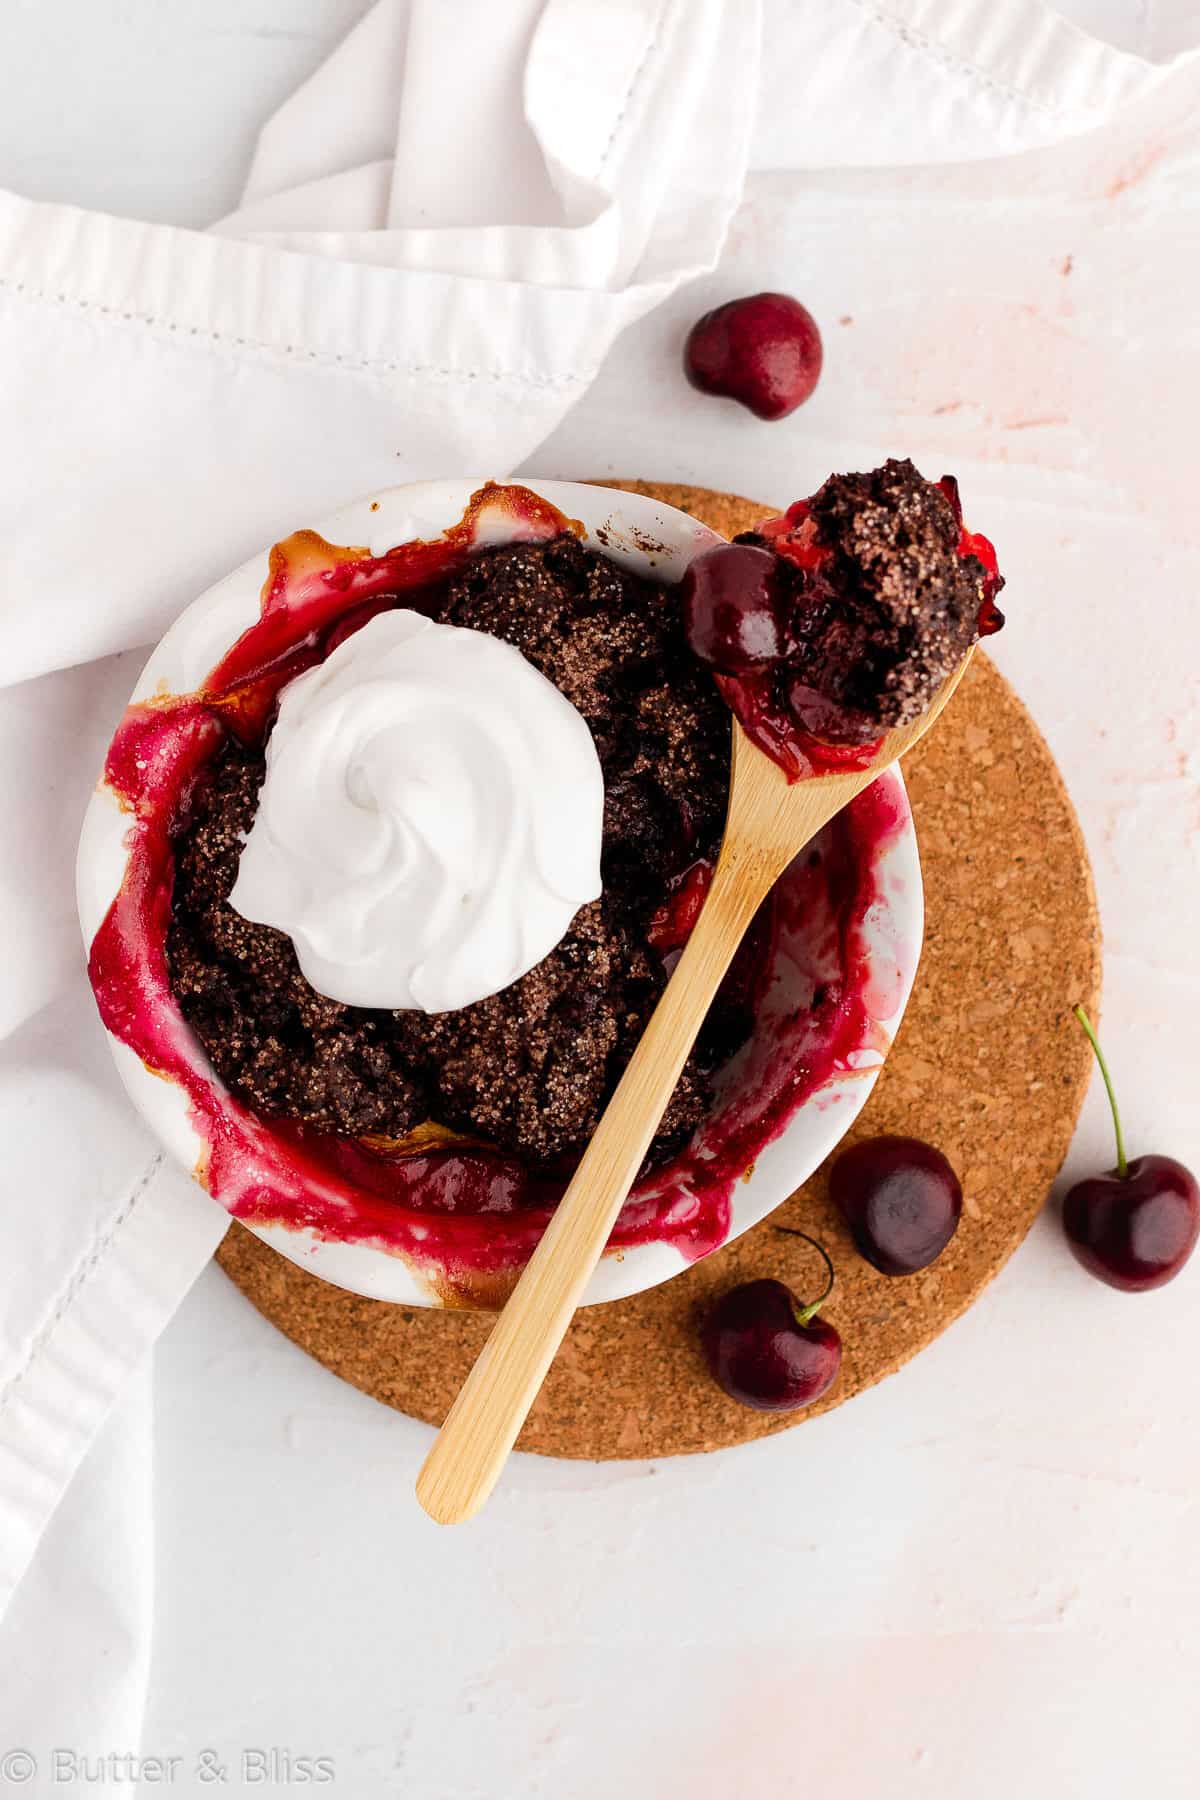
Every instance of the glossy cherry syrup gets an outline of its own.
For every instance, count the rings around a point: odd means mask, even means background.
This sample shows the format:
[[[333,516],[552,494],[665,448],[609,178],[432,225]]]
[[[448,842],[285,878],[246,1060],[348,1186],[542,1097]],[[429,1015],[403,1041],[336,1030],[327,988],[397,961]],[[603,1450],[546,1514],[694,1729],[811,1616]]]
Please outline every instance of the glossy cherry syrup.
[[[282,686],[383,607],[401,602],[420,609],[423,592],[452,572],[481,539],[551,537],[572,526],[528,489],[488,487],[475,497],[462,522],[437,542],[406,544],[378,557],[301,532],[273,552],[259,621],[245,632],[195,693],[141,702],[128,708],[108,753],[104,782],[130,815],[126,877],[91,946],[89,969],[103,1023],[150,1068],[183,1088],[204,1151],[196,1174],[232,1213],[248,1221],[306,1227],[329,1239],[370,1244],[403,1254],[448,1298],[495,1301],[527,1258],[565,1185],[565,1173],[529,1170],[515,1157],[432,1133],[418,1143],[336,1138],[252,1116],[218,1082],[173,998],[165,950],[174,874],[173,835],[185,823],[191,786],[230,734],[261,743]],[[713,1115],[687,1149],[637,1183],[612,1235],[614,1247],[666,1240],[690,1258],[705,1254],[728,1237],[733,1190],[745,1171],[809,1095],[837,1077],[852,1078],[866,1051],[883,1048],[878,1022],[894,1014],[901,979],[878,938],[889,909],[876,875],[880,855],[907,823],[907,808],[887,782],[867,789],[824,835],[816,861],[801,861],[783,878],[730,977],[754,1018],[754,1039],[741,1056],[739,1080],[722,1090]],[[664,903],[659,949],[677,955],[702,902],[705,876],[699,867]],[[769,979],[779,957],[800,980],[812,961],[812,1006],[780,1006],[779,985]]]
[[[912,1137],[882,1136],[863,1141],[837,1156],[830,1175],[830,1194],[846,1221],[859,1253],[882,1273],[891,1276],[909,1275],[930,1266],[940,1255],[957,1231],[962,1209],[962,1192],[958,1177],[946,1157],[933,1146]]]
[[[767,421],[786,417],[811,396],[819,379],[824,358],[820,333],[811,313],[791,296],[776,292],[764,292],[725,303],[702,316],[689,332],[684,349],[684,370],[691,385],[708,394],[733,399]]]
[[[742,1284],[723,1294],[703,1324],[702,1342],[712,1377],[732,1399],[761,1411],[791,1411],[807,1406],[829,1391],[839,1374],[842,1342],[835,1328],[817,1315],[833,1285],[833,1269],[823,1248],[809,1239],[825,1260],[828,1274],[826,1287],[818,1300],[803,1305],[785,1283],[768,1277]]]
[[[1093,1046],[1112,1108],[1118,1157],[1116,1168],[1078,1182],[1068,1191],[1063,1204],[1063,1226],[1072,1250],[1081,1265],[1106,1284],[1125,1291],[1139,1292],[1161,1287],[1177,1276],[1193,1252],[1200,1232],[1200,1187],[1189,1169],[1171,1157],[1150,1154],[1127,1161],[1114,1089],[1099,1042],[1082,1006],[1075,1013]]]

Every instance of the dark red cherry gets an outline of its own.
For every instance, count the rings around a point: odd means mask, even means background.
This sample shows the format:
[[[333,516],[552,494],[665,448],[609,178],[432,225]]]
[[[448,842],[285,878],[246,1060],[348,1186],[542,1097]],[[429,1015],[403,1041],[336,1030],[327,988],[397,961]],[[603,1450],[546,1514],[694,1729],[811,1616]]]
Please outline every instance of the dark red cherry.
[[[688,641],[695,654],[724,673],[743,674],[767,666],[787,653],[786,628],[777,577],[776,559],[771,551],[751,545],[718,545],[694,558],[684,573],[681,585],[681,600]]]
[[[1114,1089],[1098,1039],[1082,1006],[1074,1010],[1096,1053],[1112,1111],[1117,1147],[1117,1166],[1104,1174],[1082,1180],[1071,1187],[1064,1200],[1063,1223],[1070,1247],[1081,1264],[1099,1279],[1116,1288],[1137,1293],[1159,1287],[1176,1277],[1190,1256],[1200,1234],[1200,1187],[1191,1172],[1174,1158],[1151,1154],[1127,1161]]]
[[[962,1188],[952,1167],[941,1151],[918,1139],[898,1136],[882,1136],[859,1143],[838,1157],[831,1171],[830,1192],[844,1217],[860,1253],[885,1275],[898,1276],[917,1272],[933,1263],[956,1233],[962,1209]]]
[[[807,309],[786,293],[764,292],[725,303],[702,316],[691,329],[684,348],[684,369],[690,383],[702,392],[736,400],[763,419],[776,420],[787,416],[808,398],[816,386],[822,367],[822,344],[818,327]]]
[[[1190,1256],[1200,1233],[1200,1187],[1186,1166],[1169,1157],[1151,1154],[1128,1161],[1123,1175],[1117,1169],[1076,1183],[1068,1192],[1063,1207],[1063,1225],[1074,1255],[1087,1270],[1109,1285],[1126,1291],[1141,1292],[1164,1285],[1178,1274]]]
[[[763,1411],[789,1411],[807,1406],[827,1392],[839,1375],[842,1341],[833,1326],[815,1315],[832,1287],[833,1270],[823,1249],[817,1245],[830,1273],[824,1294],[813,1304],[804,1307],[784,1282],[765,1278],[741,1284],[722,1296],[703,1326],[702,1340],[712,1376],[727,1394],[741,1404]]]

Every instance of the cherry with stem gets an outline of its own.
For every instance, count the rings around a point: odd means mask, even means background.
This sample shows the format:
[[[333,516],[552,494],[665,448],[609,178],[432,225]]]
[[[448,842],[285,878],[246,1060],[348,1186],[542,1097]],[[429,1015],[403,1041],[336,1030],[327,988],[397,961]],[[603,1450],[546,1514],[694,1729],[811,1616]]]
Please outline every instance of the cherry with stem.
[[[824,1247],[805,1233],[779,1226],[778,1230],[803,1238],[817,1249],[826,1264],[827,1281],[817,1300],[802,1304],[786,1284],[770,1278],[740,1284],[722,1296],[703,1325],[702,1340],[712,1377],[732,1399],[761,1411],[791,1411],[807,1406],[827,1392],[839,1375],[842,1341],[834,1327],[817,1315],[832,1290],[836,1273]]]
[[[1066,1194],[1063,1206],[1063,1227],[1072,1251],[1083,1267],[1110,1286],[1126,1291],[1148,1291],[1170,1282],[1187,1262],[1200,1235],[1200,1186],[1190,1171],[1173,1158],[1154,1154],[1128,1159],[1118,1104],[1109,1068],[1096,1033],[1082,1004],[1072,1011],[1092,1046],[1107,1093],[1113,1121],[1117,1158],[1115,1169],[1076,1183]]]

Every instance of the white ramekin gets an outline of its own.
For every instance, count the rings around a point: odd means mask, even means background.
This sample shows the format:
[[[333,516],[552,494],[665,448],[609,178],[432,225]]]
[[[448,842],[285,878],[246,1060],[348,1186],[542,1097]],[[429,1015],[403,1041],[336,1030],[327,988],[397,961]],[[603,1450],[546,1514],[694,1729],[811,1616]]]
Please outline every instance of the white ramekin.
[[[751,1227],[788,1197],[826,1158],[862,1109],[902,1016],[915,973],[923,932],[923,898],[916,840],[898,769],[881,778],[893,784],[905,823],[890,839],[878,869],[878,888],[887,916],[866,920],[867,940],[899,967],[899,1005],[891,1018],[878,1022],[879,1052],[866,1052],[852,1075],[837,1077],[810,1095],[736,1188],[731,1209],[730,1239]],[[633,570],[661,579],[676,580],[694,555],[720,539],[680,511],[649,498],[581,483],[521,481],[585,528],[585,541]],[[194,601],[166,633],[146,664],[131,699],[194,691],[236,638],[256,621],[269,553],[264,551]],[[456,480],[399,487],[365,497],[313,527],[331,544],[364,545],[377,554],[414,538],[435,538],[459,520],[481,481]],[[250,1226],[261,1239],[315,1275],[367,1296],[410,1305],[443,1304],[425,1277],[400,1255],[356,1243],[333,1242],[280,1225]],[[80,922],[88,947],[123,882],[128,818],[103,782],[90,803],[80,839],[77,879]],[[127,1046],[110,1036],[110,1046],[128,1095],[169,1152],[194,1172],[205,1147],[193,1124],[182,1088],[148,1069]],[[656,1285],[689,1266],[673,1244],[651,1241],[611,1254],[602,1261],[587,1292],[588,1303],[616,1299]]]

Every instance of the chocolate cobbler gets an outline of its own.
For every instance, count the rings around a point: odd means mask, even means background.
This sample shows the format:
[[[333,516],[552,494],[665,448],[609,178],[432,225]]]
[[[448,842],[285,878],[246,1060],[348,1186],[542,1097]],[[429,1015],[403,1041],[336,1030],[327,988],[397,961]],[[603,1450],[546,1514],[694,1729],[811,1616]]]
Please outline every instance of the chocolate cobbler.
[[[225,1083],[262,1117],[287,1116],[322,1131],[400,1138],[430,1119],[548,1166],[580,1152],[666,983],[672,952],[652,947],[656,916],[693,866],[716,858],[728,790],[729,716],[706,670],[687,650],[675,590],[641,579],[565,534],[548,542],[481,550],[444,585],[403,601],[445,622],[482,629],[511,643],[573,702],[593,734],[605,777],[602,898],[579,910],[567,935],[537,967],[497,995],[454,1012],[376,1011],[344,1005],[316,993],[302,975],[287,935],[247,921],[227,903],[264,774],[264,750],[230,742],[193,795],[190,820],[179,838],[168,952],[172,982],[185,1015]],[[717,1009],[680,1082],[651,1153],[660,1158],[688,1137],[711,1101],[710,1076],[748,1028],[746,1015],[732,996]]]
[[[264,746],[231,736],[197,779],[174,839],[175,869],[167,952],[172,990],[219,1076],[256,1115],[348,1137],[398,1141],[429,1121],[516,1154],[530,1167],[553,1170],[577,1156],[589,1138],[667,980],[718,853],[728,789],[731,706],[749,732],[793,777],[866,747],[892,724],[917,715],[971,643],[1000,620],[992,604],[999,585],[990,545],[963,531],[953,483],[928,484],[909,463],[892,462],[870,475],[832,477],[813,498],[749,535],[697,558],[681,589],[636,576],[570,535],[477,550],[445,579],[395,601],[438,621],[485,631],[513,645],[579,710],[595,741],[605,782],[601,898],[581,908],[556,948],[528,973],[492,997],[449,1013],[366,1009],[323,997],[304,978],[287,934],[243,918],[228,902],[265,773]],[[676,1089],[648,1159],[652,1167],[684,1144],[711,1106],[713,1075],[751,1028],[754,945],[737,961]]]

